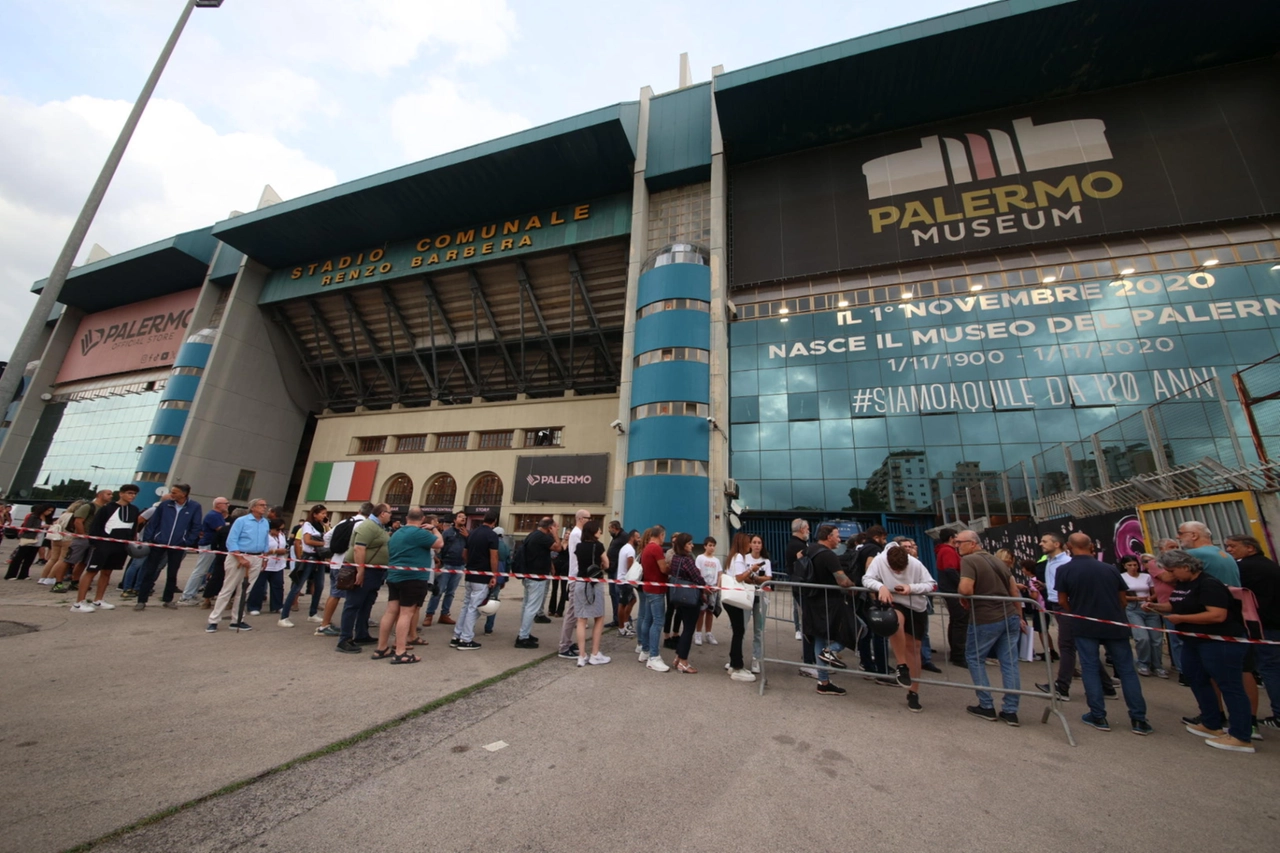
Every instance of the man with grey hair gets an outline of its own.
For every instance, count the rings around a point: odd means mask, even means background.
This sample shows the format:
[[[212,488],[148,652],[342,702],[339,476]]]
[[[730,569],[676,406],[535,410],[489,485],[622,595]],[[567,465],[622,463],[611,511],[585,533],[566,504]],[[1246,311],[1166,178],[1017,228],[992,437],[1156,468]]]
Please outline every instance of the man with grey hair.
[[[201,550],[192,573],[188,580],[178,604],[182,606],[195,606],[199,604],[197,597],[208,573],[218,556],[211,548],[215,536],[226,524],[230,513],[228,498],[219,496],[214,499],[212,508],[203,518],[196,546]]]
[[[802,642],[802,662],[807,665],[800,668],[799,673],[805,677],[817,678],[816,659],[812,640],[804,635],[802,628],[802,603],[801,588],[792,586],[793,620],[797,639]],[[796,560],[803,556],[809,547],[810,525],[804,518],[795,518],[791,523],[791,536],[784,551],[782,568],[788,576],[792,573]]]
[[[264,565],[264,555],[269,545],[269,523],[265,517],[267,510],[267,501],[261,498],[250,500],[249,514],[239,517],[232,525],[227,538],[226,548],[228,553],[225,563],[225,575],[221,589],[208,618],[206,633],[215,633],[223,610],[237,593],[244,595],[256,580]],[[251,626],[237,619],[230,627],[237,630],[250,630]],[[247,581],[242,592],[240,588],[243,581]]]
[[[1241,586],[1239,569],[1235,561],[1214,543],[1211,532],[1204,523],[1192,520],[1181,523],[1178,528],[1178,538],[1183,550],[1200,560],[1204,565],[1203,571],[1230,587],[1237,587]]]
[[[1155,544],[1157,554],[1180,548],[1180,544],[1177,540],[1169,538],[1161,538]]]
[[[179,482],[171,487],[168,497],[159,504],[149,519],[142,533],[142,539],[152,545],[145,561],[134,610],[144,610],[164,565],[166,572],[166,581],[162,596],[163,606],[174,610],[178,606],[174,599],[177,592],[177,574],[188,548],[196,547],[203,521],[203,511],[199,503],[189,499],[191,486]]]

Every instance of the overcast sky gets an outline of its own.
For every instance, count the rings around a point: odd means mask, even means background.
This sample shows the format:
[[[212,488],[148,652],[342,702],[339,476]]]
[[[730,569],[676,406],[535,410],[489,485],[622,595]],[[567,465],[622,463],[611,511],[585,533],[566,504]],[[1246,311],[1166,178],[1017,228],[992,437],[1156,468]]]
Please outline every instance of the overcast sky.
[[[225,218],[233,210],[252,210],[267,183],[286,199],[491,138],[636,97],[645,84],[658,93],[677,87],[679,53],[689,52],[695,81],[709,79],[712,65],[734,69],[974,5],[973,0],[814,0],[786,3],[744,0],[626,3],[559,0],[228,0],[220,10],[195,10],[78,256],[81,264],[95,241],[114,254]],[[0,55],[0,358],[6,360],[32,306],[31,282],[47,276],[85,196],[185,0],[2,0],[6,48]]]

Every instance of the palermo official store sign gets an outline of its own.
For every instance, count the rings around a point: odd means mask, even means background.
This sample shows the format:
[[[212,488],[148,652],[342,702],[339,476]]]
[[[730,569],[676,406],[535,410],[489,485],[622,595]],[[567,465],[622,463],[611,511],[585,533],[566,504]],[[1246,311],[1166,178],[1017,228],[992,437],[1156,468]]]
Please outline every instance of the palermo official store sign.
[[[631,208],[629,195],[623,194],[457,228],[442,229],[416,238],[311,260],[305,263],[272,271],[259,302],[265,304],[404,276],[454,268],[493,259],[547,250],[629,233]]]
[[[561,503],[600,504],[606,501],[609,454],[590,455],[518,456],[513,489],[515,503]]]

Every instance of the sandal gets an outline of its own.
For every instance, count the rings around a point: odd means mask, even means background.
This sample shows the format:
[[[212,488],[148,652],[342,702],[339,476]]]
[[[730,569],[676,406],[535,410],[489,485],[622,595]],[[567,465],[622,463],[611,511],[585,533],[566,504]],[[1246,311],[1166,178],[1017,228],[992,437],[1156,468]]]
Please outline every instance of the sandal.
[[[407,641],[406,646],[425,646],[429,644],[427,641],[419,637],[416,637],[411,640]]]
[[[389,657],[393,655],[393,649],[389,647],[385,649],[378,649],[371,655],[371,659],[377,660]]]
[[[404,655],[395,654],[390,662],[392,665],[403,664],[410,664],[419,662],[422,660],[417,655],[407,651]]]
[[[677,663],[676,668],[678,672],[693,674],[697,674],[698,670],[691,665],[686,663]]]

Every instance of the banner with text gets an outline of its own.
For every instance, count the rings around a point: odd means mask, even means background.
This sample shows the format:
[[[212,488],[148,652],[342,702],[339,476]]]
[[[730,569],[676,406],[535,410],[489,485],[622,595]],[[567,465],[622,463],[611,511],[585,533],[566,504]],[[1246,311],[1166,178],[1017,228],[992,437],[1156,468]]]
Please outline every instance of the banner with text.
[[[518,457],[515,475],[513,503],[525,503],[602,504],[606,502],[609,454],[590,455],[555,455]]]

